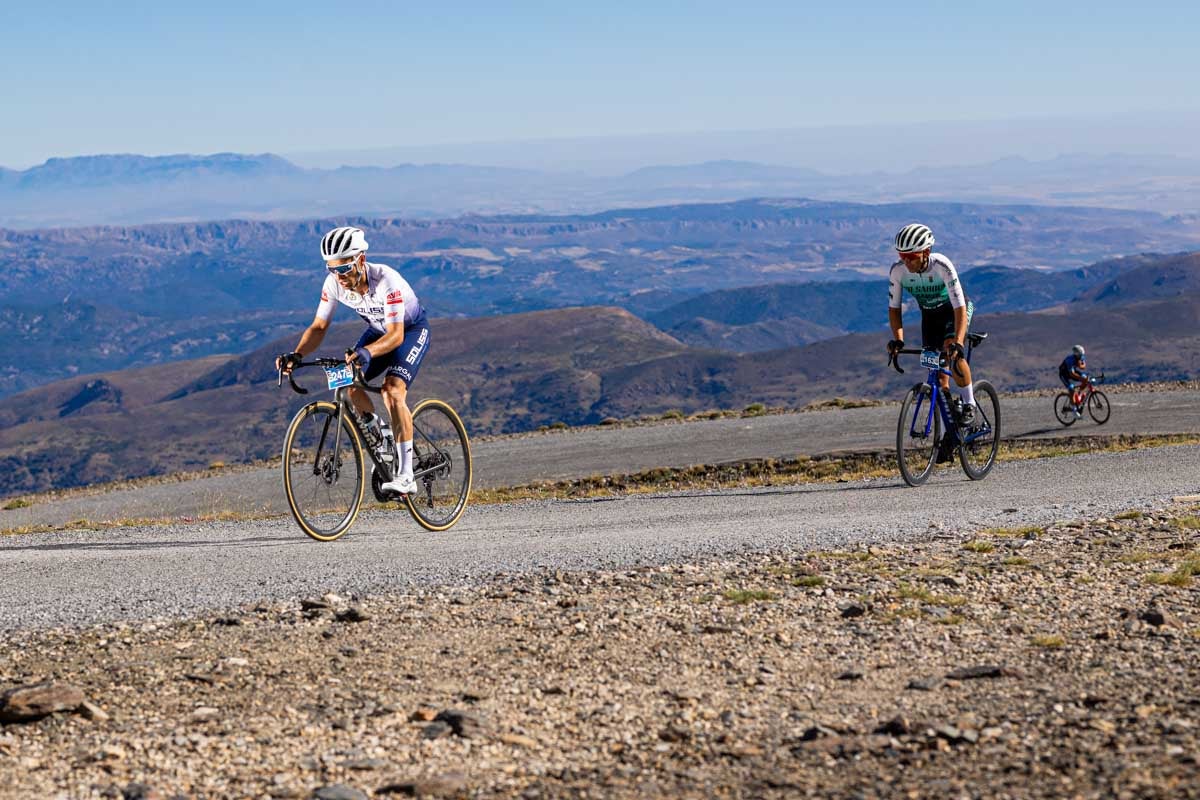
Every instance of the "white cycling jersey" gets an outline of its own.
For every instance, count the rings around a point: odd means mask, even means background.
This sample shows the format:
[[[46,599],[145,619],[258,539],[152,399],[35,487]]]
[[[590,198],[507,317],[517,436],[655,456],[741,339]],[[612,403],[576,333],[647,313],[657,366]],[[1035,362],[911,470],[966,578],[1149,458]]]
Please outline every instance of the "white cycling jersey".
[[[902,260],[893,264],[889,274],[889,307],[899,309],[902,305],[902,290],[907,289],[923,311],[939,307],[949,302],[954,309],[966,306],[966,299],[955,267],[949,259],[938,253],[930,253],[927,269],[920,273],[910,273]]]
[[[365,296],[343,288],[332,273],[327,276],[321,291],[321,300],[316,313],[317,318],[327,321],[331,318],[336,301],[350,307],[372,328],[382,333],[386,332],[387,326],[399,324],[405,327],[420,317],[423,311],[415,294],[409,285],[397,271],[386,265],[366,262],[368,290]]]

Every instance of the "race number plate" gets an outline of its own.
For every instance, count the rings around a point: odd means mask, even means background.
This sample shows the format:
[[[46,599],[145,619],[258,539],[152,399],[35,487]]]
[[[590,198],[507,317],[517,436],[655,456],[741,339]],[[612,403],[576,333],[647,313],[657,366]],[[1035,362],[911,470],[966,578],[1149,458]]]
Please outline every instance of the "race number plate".
[[[341,387],[351,385],[354,380],[353,369],[348,365],[344,365],[337,367],[324,367],[328,382],[328,388],[332,390]]]
[[[920,363],[922,367],[933,369],[938,369],[940,366],[940,352],[932,350],[923,350],[920,357]]]

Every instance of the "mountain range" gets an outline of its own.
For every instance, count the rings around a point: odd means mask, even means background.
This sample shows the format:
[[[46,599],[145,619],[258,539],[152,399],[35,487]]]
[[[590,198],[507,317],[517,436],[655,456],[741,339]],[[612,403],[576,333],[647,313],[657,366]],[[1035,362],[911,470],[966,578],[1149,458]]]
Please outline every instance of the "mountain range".
[[[390,166],[345,166],[327,169],[303,168],[275,154],[220,153],[208,155],[100,155],[52,159],[24,170],[0,169],[0,226],[14,229],[226,219],[276,220],[320,216],[400,216],[429,219],[466,214],[587,214],[613,208],[726,201],[749,197],[816,197],[827,201],[872,202],[964,201],[995,204],[1088,205],[1190,215],[1200,214],[1200,160],[1132,155],[1065,155],[1039,162],[1012,157],[981,164],[938,166],[892,173],[833,174],[807,168],[731,160],[645,166],[620,175],[590,175],[582,172],[463,164],[401,164]]]
[[[740,354],[689,345],[620,308],[586,307],[434,321],[430,355],[414,388],[414,398],[440,396],[458,406],[473,433],[523,431],[560,421],[572,424],[664,412],[743,407],[754,402],[791,406],[836,396],[895,398],[915,379],[884,368],[885,330],[847,334],[805,345]],[[274,456],[291,413],[320,392],[304,398],[276,388],[272,357],[294,346],[292,334],[269,340],[249,352],[76,377],[0,399],[0,496],[187,469],[204,469],[213,461],[234,462]],[[1194,377],[1200,357],[1200,252],[1096,265],[1091,274],[1105,276],[1071,301],[1032,311],[980,312],[973,327],[991,334],[974,361],[976,369],[1004,391],[1056,384],[1056,366],[1077,340],[1087,345],[1091,362],[1114,380],[1168,380]],[[331,356],[360,332],[361,323],[335,325],[326,339]],[[740,324],[766,323],[783,302],[767,293],[760,315],[743,310]],[[300,382],[318,390],[321,377],[303,374]],[[764,297],[762,286],[741,290],[758,302]],[[771,286],[785,299],[794,287]],[[883,300],[877,296],[877,315],[883,318]],[[1021,286],[1018,278],[995,284]]]

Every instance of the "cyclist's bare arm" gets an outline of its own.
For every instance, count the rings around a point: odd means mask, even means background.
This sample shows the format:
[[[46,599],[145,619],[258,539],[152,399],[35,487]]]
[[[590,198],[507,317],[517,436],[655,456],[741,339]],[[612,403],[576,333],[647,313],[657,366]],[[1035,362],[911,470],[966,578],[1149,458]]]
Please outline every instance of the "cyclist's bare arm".
[[[388,324],[383,336],[365,347],[372,358],[388,353],[396,349],[403,342],[405,333],[403,324]],[[357,357],[353,354],[348,354],[347,359],[348,364],[356,361]]]
[[[960,306],[953,309],[955,325],[955,339],[959,345],[964,345],[968,326],[967,305]]]
[[[898,308],[893,308],[889,307],[888,313],[889,319],[889,324],[893,335],[893,339],[903,341],[904,338],[903,333],[902,310]]]
[[[323,320],[317,316],[303,333],[295,351],[303,356],[316,350],[321,344],[330,324],[329,320]],[[280,367],[279,358],[275,366]],[[286,373],[291,372],[290,368],[283,371]]]

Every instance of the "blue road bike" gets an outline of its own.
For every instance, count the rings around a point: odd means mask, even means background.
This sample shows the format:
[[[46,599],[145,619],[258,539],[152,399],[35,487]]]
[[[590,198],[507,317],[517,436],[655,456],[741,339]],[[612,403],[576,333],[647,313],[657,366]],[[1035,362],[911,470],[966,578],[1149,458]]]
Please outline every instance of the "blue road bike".
[[[973,383],[976,409],[974,420],[962,425],[947,393],[939,385],[939,376],[952,376],[942,352],[931,350],[902,349],[889,357],[889,364],[900,373],[905,373],[899,364],[899,354],[919,354],[921,366],[929,371],[925,382],[915,384],[906,395],[902,404],[897,429],[897,455],[900,471],[906,483],[914,487],[925,483],[933,473],[936,464],[953,461],[956,452],[965,474],[972,480],[983,479],[994,466],[1001,435],[1001,417],[997,391],[987,380]],[[968,333],[965,357],[969,364],[972,351],[987,337],[987,333]]]

